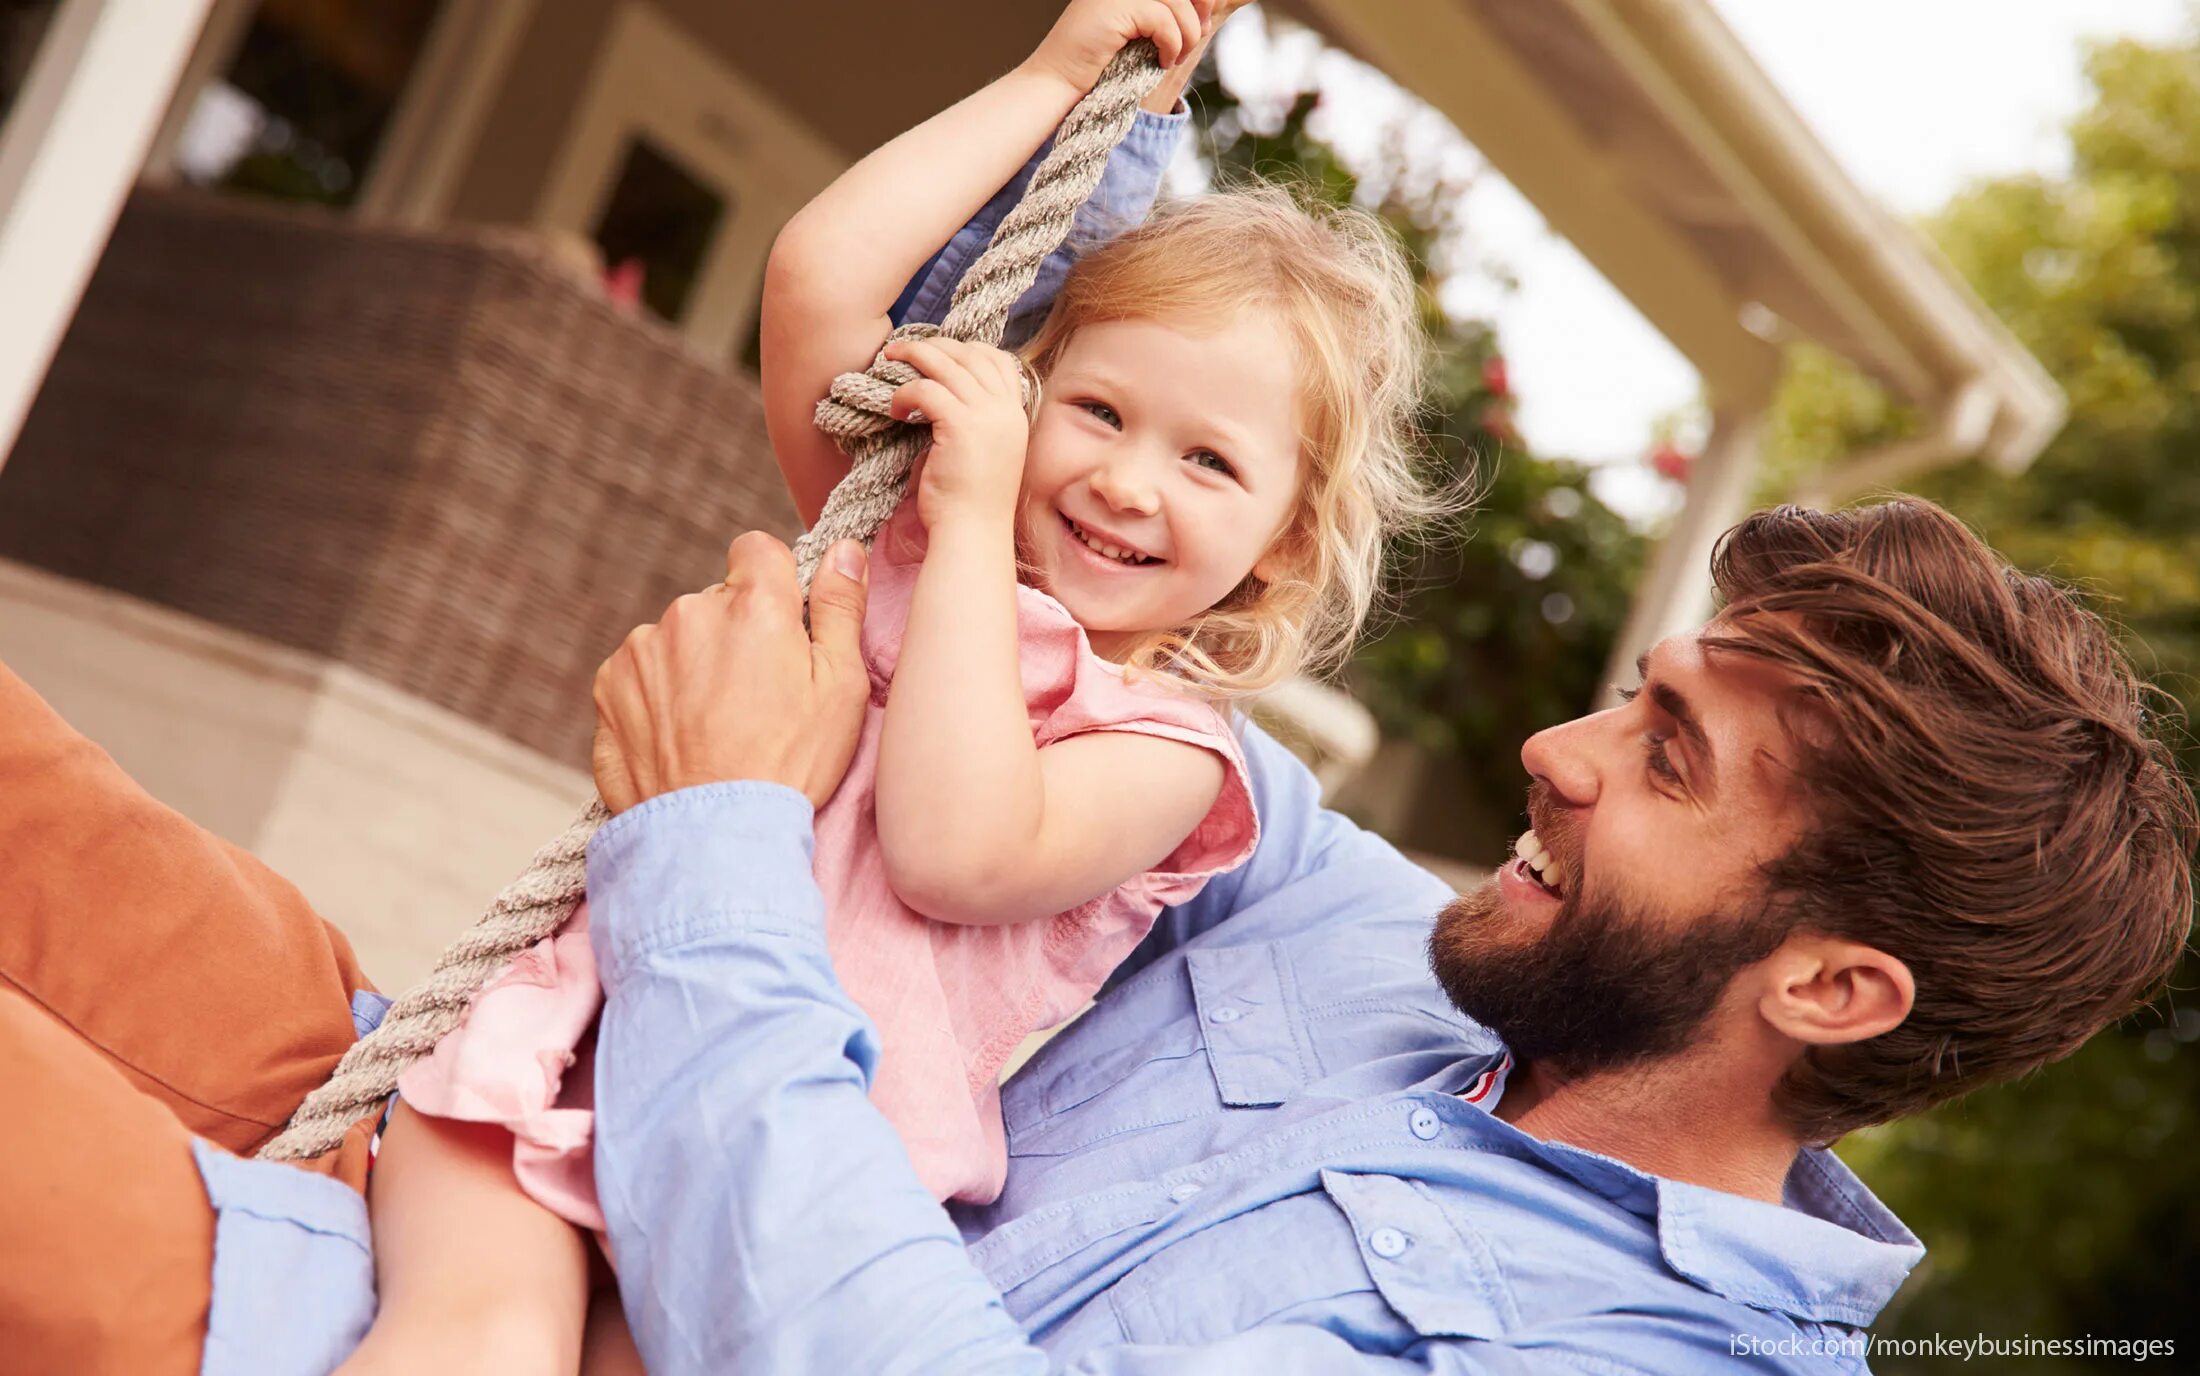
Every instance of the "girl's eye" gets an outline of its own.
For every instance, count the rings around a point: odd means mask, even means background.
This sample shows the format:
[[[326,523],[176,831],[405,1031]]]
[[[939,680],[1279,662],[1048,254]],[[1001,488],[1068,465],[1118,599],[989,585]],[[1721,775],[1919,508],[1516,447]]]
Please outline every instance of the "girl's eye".
[[[1194,463],[1224,477],[1236,477],[1236,470],[1227,460],[1211,451],[1203,450],[1195,452],[1188,456]]]
[[[1116,429],[1122,428],[1120,418],[1113,408],[1103,403],[1092,401],[1080,403],[1086,411],[1104,424]]]

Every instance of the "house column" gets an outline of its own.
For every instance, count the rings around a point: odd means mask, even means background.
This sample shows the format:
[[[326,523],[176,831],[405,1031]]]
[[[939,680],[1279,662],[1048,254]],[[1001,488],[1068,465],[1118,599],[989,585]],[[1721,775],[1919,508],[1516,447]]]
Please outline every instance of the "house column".
[[[1597,707],[1616,704],[1616,689],[1633,681],[1635,661],[1662,638],[1700,625],[1712,611],[1713,589],[1709,573],[1711,556],[1719,537],[1745,514],[1757,468],[1766,407],[1761,403],[1716,412],[1710,439],[1690,472],[1686,502],[1654,556],[1609,659]]]
[[[212,0],[66,0],[51,20],[23,89],[0,135],[0,463],[4,463],[133,183],[208,12]]]

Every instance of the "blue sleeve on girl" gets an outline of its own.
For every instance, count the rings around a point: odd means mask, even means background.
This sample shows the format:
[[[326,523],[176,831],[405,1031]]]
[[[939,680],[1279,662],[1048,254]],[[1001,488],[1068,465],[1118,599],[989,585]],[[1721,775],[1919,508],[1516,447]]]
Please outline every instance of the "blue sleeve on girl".
[[[1069,240],[1043,262],[1034,283],[1012,310],[1002,344],[1012,348],[1034,332],[1060,289],[1066,271],[1083,246],[1103,242],[1144,219],[1158,195],[1160,183],[1188,121],[1188,108],[1182,102],[1167,116],[1140,110],[1129,133],[1112,155],[1095,190],[1077,216]],[[992,237],[1006,213],[1018,203],[1038,163],[1052,147],[1052,139],[918,272],[891,308],[890,317],[897,326],[912,322],[939,323],[945,316],[956,285]]]

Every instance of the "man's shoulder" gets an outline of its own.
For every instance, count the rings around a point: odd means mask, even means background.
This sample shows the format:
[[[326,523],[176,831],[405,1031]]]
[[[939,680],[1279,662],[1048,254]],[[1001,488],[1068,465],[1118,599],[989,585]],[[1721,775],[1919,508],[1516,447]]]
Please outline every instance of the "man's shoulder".
[[[1404,914],[1426,922],[1455,894],[1445,880],[1397,850],[1383,837],[1324,805],[1321,786],[1311,771],[1274,737],[1252,722],[1241,722],[1239,733],[1260,830],[1255,855],[1228,887],[1232,920],[1249,915],[1265,919],[1271,926],[1297,928],[1337,921],[1359,922]]]

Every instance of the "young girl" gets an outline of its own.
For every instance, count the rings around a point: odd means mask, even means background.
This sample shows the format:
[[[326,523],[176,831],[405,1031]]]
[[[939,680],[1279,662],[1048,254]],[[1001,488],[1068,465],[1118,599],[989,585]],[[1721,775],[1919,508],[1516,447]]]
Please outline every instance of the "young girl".
[[[1385,535],[1437,506],[1413,481],[1409,437],[1421,360],[1410,274],[1383,229],[1365,214],[1314,215],[1272,190],[1199,197],[1081,258],[1023,357],[942,338],[888,347],[921,375],[894,396],[895,414],[927,418],[933,438],[909,499],[874,541],[865,642],[874,695],[853,765],[816,822],[816,864],[837,976],[878,1025],[883,1052],[871,1090],[934,1196],[982,1203],[1001,1191],[1007,1161],[995,1086],[1018,1043],[1080,1009],[1159,913],[1250,854],[1257,827],[1226,705],[1346,651],[1371,604]],[[584,1306],[584,1255],[570,1228],[494,1249],[525,1254],[532,1285],[460,1261],[489,1234],[538,1230],[523,1196],[602,1236],[591,1171],[589,1043],[600,1000],[583,912],[482,994],[465,1025],[407,1075],[371,1193],[384,1310],[354,1369],[496,1348],[498,1370],[530,1351],[570,1368]],[[1076,0],[1027,64],[858,163],[784,229],[766,277],[763,374],[772,442],[804,520],[813,522],[847,463],[810,419],[833,376],[871,360],[900,287],[1047,136],[1126,40],[1147,35],[1171,63],[1204,42],[1209,5],[1159,0]],[[1042,383],[1027,411],[1026,366]]]

